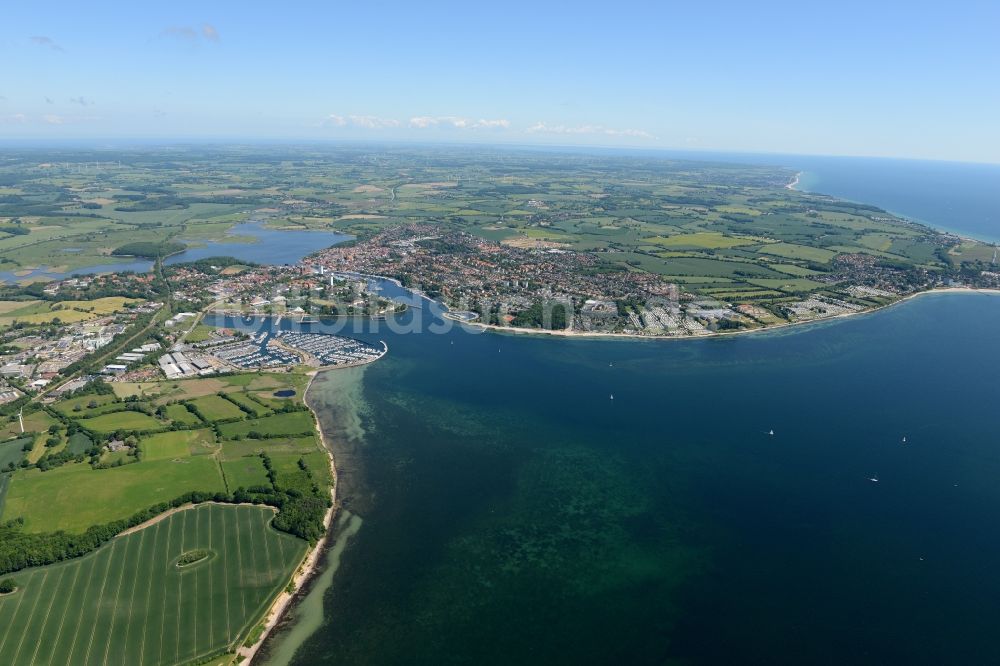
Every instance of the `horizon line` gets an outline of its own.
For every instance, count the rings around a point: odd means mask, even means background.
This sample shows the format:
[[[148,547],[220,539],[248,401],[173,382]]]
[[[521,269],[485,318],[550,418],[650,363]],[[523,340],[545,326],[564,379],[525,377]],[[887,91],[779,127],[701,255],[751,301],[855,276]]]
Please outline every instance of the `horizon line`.
[[[385,146],[390,147],[411,146],[460,148],[527,149],[557,152],[561,150],[578,151],[616,151],[628,153],[677,153],[691,155],[721,156],[732,155],[755,157],[800,157],[846,159],[863,159],[944,163],[986,166],[1000,166],[1000,161],[865,154],[847,154],[748,150],[713,148],[673,147],[542,142],[525,143],[517,142],[435,141],[387,138],[355,139],[306,137],[209,137],[203,136],[181,137],[135,137],[0,137],[0,146],[87,148],[111,150],[115,147],[101,144],[117,144],[133,148],[173,146],[305,146],[309,145],[330,146]]]

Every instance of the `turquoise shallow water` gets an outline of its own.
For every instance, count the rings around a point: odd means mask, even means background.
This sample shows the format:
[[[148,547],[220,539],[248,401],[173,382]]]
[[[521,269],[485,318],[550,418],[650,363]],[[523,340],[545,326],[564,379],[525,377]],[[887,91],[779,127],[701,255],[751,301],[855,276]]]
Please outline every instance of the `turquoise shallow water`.
[[[298,651],[293,664],[732,663],[992,663],[1000,659],[992,631],[1000,617],[995,601],[1000,591],[1000,534],[991,524],[1000,504],[1000,442],[992,419],[998,400],[1000,298],[973,294],[925,296],[875,314],[772,334],[686,342],[564,340],[464,332],[395,334],[385,328],[358,336],[390,344],[385,359],[317,391],[354,397],[328,403],[323,415],[335,432],[344,503],[365,522],[348,544],[326,596],[322,626]]]

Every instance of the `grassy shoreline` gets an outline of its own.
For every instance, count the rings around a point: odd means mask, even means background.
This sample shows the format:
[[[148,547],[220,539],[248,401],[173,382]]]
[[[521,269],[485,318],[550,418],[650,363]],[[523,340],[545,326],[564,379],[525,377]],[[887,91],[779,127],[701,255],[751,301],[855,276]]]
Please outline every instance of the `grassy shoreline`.
[[[251,665],[267,640],[297,602],[306,585],[321,573],[321,556],[325,551],[333,533],[334,519],[338,511],[337,496],[338,481],[334,454],[321,426],[318,413],[309,400],[310,390],[316,378],[321,374],[332,370],[322,368],[309,373],[310,379],[303,394],[303,403],[309,408],[321,444],[328,457],[332,481],[330,490],[331,504],[324,517],[325,534],[314,546],[307,551],[297,568],[292,580],[273,602],[261,619],[264,624],[263,629],[251,645],[241,647],[236,654],[244,658],[244,664]]]

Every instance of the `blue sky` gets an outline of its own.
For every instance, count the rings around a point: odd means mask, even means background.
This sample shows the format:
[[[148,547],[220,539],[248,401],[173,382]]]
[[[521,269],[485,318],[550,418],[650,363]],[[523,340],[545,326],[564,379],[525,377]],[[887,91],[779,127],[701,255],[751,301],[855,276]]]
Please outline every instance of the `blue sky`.
[[[340,139],[596,145],[761,152],[864,155],[1000,162],[1000,3],[955,1],[947,3],[903,2],[547,2],[448,2],[173,2],[7,3],[0,26],[0,54],[5,65],[0,81],[0,139]]]

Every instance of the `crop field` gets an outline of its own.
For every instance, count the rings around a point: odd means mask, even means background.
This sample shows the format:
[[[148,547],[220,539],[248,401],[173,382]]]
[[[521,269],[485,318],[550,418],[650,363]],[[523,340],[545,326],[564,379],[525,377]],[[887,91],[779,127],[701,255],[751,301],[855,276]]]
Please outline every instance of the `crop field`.
[[[0,598],[0,663],[12,666],[40,664],[123,664],[149,666],[184,664],[237,646],[280,590],[287,584],[305,551],[306,542],[270,528],[271,509],[249,506],[201,505],[174,514],[146,528],[115,539],[83,558],[13,574],[19,590]],[[177,566],[182,554],[206,550],[207,558],[183,567]]]
[[[759,243],[758,239],[734,237],[712,232],[699,232],[701,233],[682,234],[666,237],[652,237],[645,241],[665,247],[679,248],[686,247],[711,249],[728,248]]]
[[[825,263],[830,261],[838,253],[831,250],[787,243],[777,243],[763,247],[760,251],[763,253],[791,259],[801,259]]]
[[[28,324],[44,324],[57,320],[67,323],[86,321],[102,316],[122,311],[126,304],[136,302],[136,300],[117,297],[107,297],[88,301],[73,301],[51,302],[36,301],[20,302],[4,301],[0,307],[0,326],[8,326],[16,321]],[[21,307],[14,307],[15,303]]]

